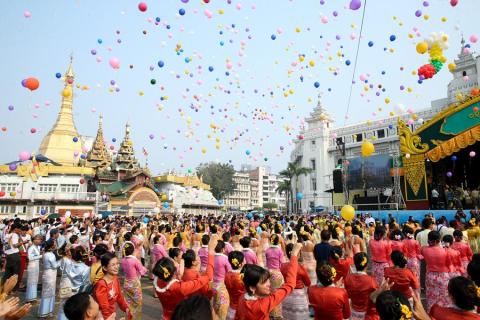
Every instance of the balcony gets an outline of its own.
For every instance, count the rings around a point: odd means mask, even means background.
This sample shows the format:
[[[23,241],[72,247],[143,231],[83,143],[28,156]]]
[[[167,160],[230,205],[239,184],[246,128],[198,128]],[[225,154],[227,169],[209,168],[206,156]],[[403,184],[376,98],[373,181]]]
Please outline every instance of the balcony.
[[[33,200],[39,200],[60,201],[76,201],[95,202],[97,196],[96,192],[33,192]]]

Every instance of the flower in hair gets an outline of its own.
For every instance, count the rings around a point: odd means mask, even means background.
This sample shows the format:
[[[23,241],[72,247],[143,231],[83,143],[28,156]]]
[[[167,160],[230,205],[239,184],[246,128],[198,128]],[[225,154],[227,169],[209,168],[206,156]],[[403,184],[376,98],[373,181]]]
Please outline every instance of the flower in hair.
[[[161,266],[163,273],[164,278],[167,279],[168,279],[170,275],[171,275],[169,271],[166,267],[162,266]]]
[[[239,261],[235,258],[234,257],[231,261],[234,266],[237,267],[239,265]]]
[[[410,320],[412,317],[412,313],[409,307],[406,305],[400,303],[401,312],[402,316],[401,316],[400,320]]]
[[[367,256],[366,257],[365,255],[360,263],[361,266],[364,267],[367,265],[368,261]]]
[[[333,282],[336,277],[337,273],[335,268],[333,267],[331,267],[331,278],[330,278]]]

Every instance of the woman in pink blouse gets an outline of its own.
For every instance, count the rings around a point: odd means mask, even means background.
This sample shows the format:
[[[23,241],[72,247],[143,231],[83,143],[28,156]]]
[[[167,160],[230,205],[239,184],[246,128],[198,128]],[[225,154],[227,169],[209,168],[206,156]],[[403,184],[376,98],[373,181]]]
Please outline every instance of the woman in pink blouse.
[[[414,233],[412,228],[406,226],[403,228],[403,232],[407,238],[403,241],[405,249],[405,256],[407,259],[407,268],[411,270],[418,279],[420,279],[420,260],[424,258],[420,255],[420,245],[418,241],[414,237]]]
[[[465,272],[463,275],[466,276],[466,273],[467,267],[472,258],[473,254],[469,244],[467,242],[463,241],[463,234],[460,230],[456,230],[453,232],[453,236],[455,241],[452,245],[451,248],[458,251],[460,254],[462,265]]]
[[[452,266],[448,251],[440,245],[440,233],[437,231],[431,231],[428,235],[428,246],[421,247],[421,252],[425,260],[426,266],[426,281],[425,279],[426,289],[427,313],[434,304],[438,304],[441,306],[448,306],[451,302],[447,294],[448,283],[450,279],[450,274],[449,272]]]
[[[124,252],[124,257],[121,262],[121,266],[124,272],[125,276],[124,284],[125,296],[129,309],[134,320],[142,318],[142,291],[140,279],[148,271],[134,255],[135,247],[130,243],[126,243],[123,250]]]
[[[208,253],[208,244],[210,240],[210,238],[208,234],[204,234],[201,239],[202,244],[199,250],[198,251],[198,256],[200,259],[201,264],[200,267],[200,273],[205,273],[207,266],[209,254]]]
[[[270,247],[265,251],[266,263],[266,267],[270,272],[270,277],[271,291],[272,293],[283,285],[284,281],[283,275],[280,270],[281,266],[284,261],[284,254],[282,250],[279,245],[280,239],[279,235],[273,233],[270,237]],[[270,319],[282,319],[282,305],[280,304],[270,312]]]
[[[390,265],[390,256],[392,251],[390,241],[385,239],[386,233],[385,227],[381,226],[376,226],[374,233],[374,239],[370,240],[369,245],[371,253],[372,265],[372,273],[377,283],[382,283],[384,276],[384,268],[389,267]]]
[[[224,282],[226,274],[232,270],[231,266],[228,260],[228,258],[224,253],[225,247],[225,243],[219,240],[215,248],[214,266],[213,281],[213,288],[214,294],[212,302],[214,310],[216,314],[218,319],[223,320],[227,319],[228,310],[230,301],[229,300],[229,295]]]
[[[240,243],[243,249],[242,252],[243,252],[246,264],[253,264],[258,265],[258,259],[256,254],[250,247],[250,246],[252,239],[250,236],[246,236],[240,239]]]

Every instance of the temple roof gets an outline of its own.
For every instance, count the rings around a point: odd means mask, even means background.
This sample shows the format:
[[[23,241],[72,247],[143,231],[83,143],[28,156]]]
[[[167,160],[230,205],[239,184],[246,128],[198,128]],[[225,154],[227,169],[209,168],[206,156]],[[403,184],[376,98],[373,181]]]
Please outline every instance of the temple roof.
[[[318,95],[318,100],[317,105],[310,114],[310,117],[306,119],[307,122],[311,122],[319,120],[322,121],[324,120],[332,122],[332,120],[330,116],[324,107],[321,101],[321,94]]]
[[[103,130],[103,118],[100,114],[99,123],[97,133],[95,140],[91,149],[87,154],[86,165],[87,167],[98,168],[104,168],[110,166],[112,160],[109,152],[108,151],[104,141]]]
[[[80,155],[82,151],[83,143],[77,131],[73,117],[73,87],[74,81],[73,60],[72,57],[67,71],[62,79],[64,80],[64,89],[62,93],[62,101],[60,110],[56,121],[52,128],[42,140],[38,153],[43,155],[48,158],[63,165],[67,165],[74,166],[78,165]]]
[[[140,169],[140,167],[137,159],[135,158],[132,139],[131,141],[130,136],[130,127],[127,122],[125,130],[125,136],[121,144],[116,157],[114,161],[114,168],[111,168],[116,171],[123,170],[132,170],[134,171]]]

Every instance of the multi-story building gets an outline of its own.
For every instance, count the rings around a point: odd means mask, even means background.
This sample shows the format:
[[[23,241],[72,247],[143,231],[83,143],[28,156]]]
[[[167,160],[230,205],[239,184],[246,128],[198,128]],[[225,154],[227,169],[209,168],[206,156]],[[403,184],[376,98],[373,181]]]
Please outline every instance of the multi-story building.
[[[233,179],[236,186],[234,190],[225,198],[225,204],[229,209],[247,210],[251,209],[251,191],[250,176],[248,172],[243,172],[235,172]]]
[[[290,156],[290,160],[300,166],[313,169],[311,174],[299,177],[297,182],[291,182],[298,185],[298,191],[302,193],[303,198],[300,202],[300,211],[308,210],[312,207],[323,206],[332,207],[333,170],[342,157],[342,149],[344,144],[346,159],[355,158],[361,156],[361,145],[366,138],[374,143],[376,154],[384,154],[395,155],[399,154],[399,139],[397,127],[399,117],[409,125],[412,132],[439,112],[454,103],[458,102],[458,95],[470,94],[471,89],[478,87],[480,75],[480,57],[475,57],[467,48],[463,39],[460,53],[455,61],[456,67],[452,72],[453,78],[448,85],[447,98],[432,100],[430,108],[424,109],[412,114],[402,114],[374,121],[367,121],[337,128],[333,128],[333,121],[320,101],[320,97],[317,105],[306,120],[307,125],[299,134],[299,138],[295,140],[295,146]]]

